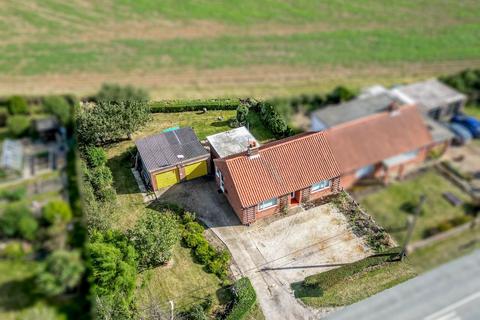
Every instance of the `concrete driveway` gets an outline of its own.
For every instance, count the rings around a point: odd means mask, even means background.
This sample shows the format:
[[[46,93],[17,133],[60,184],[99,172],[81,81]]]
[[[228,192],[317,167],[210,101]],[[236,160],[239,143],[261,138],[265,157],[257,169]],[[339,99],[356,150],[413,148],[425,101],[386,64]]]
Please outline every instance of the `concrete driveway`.
[[[346,219],[335,206],[328,204],[287,216],[278,216],[273,219],[260,221],[249,227],[242,226],[223,195],[218,193],[214,182],[204,178],[174,186],[160,195],[160,201],[174,202],[183,205],[187,209],[196,212],[198,217],[225,243],[232,255],[234,262],[233,270],[236,277],[245,276],[249,277],[257,293],[258,299],[266,319],[314,319],[320,317],[320,312],[307,307],[294,297],[290,284],[303,280],[306,276],[328,270],[342,264],[358,260],[368,255],[369,251],[362,240],[358,238],[349,230]]]

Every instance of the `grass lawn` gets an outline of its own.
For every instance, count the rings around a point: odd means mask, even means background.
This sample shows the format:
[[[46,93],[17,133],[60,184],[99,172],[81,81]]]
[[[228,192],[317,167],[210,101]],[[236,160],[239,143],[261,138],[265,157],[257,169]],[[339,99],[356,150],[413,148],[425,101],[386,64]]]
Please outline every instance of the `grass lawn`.
[[[269,129],[266,128],[261,121],[260,118],[259,114],[255,112],[249,112],[248,117],[249,129],[253,136],[260,142],[264,142],[275,139],[275,138]]]
[[[209,96],[230,95],[233,91],[249,95],[272,96],[291,87],[299,94],[307,86],[312,92],[322,86],[330,88],[342,83],[350,85],[369,84],[380,82],[397,83],[414,78],[423,78],[478,65],[480,48],[478,37],[480,6],[476,0],[445,0],[440,7],[425,1],[399,0],[389,4],[376,0],[367,0],[358,2],[307,0],[288,1],[270,0],[265,1],[243,0],[241,7],[227,0],[211,1],[145,1],[107,0],[95,5],[85,1],[30,0],[19,3],[8,1],[0,4],[0,82],[6,90],[31,94],[35,83],[35,92],[70,91],[74,88],[82,93],[93,93],[102,82],[130,81],[150,88],[154,91],[185,98],[198,94]],[[50,81],[41,81],[45,75]]]
[[[408,256],[408,261],[414,268],[417,273],[421,273],[452,260],[460,257],[480,248],[480,226],[477,226],[476,229],[470,229],[462,233],[438,242],[434,244],[417,250]]]
[[[464,108],[464,112],[468,115],[475,117],[478,119],[480,119],[480,106],[478,105],[469,105]]]
[[[138,277],[138,287],[136,295],[139,298],[140,308],[142,308],[142,304],[150,298],[158,301],[168,309],[168,300],[174,300],[176,310],[183,310],[200,301],[209,295],[213,298],[214,306],[218,306],[220,302],[224,303],[230,298],[228,293],[222,287],[221,281],[214,275],[203,271],[203,266],[194,262],[192,258],[190,249],[177,245],[174,250],[173,256],[168,266],[156,268],[145,272]]]
[[[464,207],[453,207],[442,195],[443,192],[450,192],[462,200],[466,202],[470,201],[469,196],[463,192],[435,171],[431,169],[407,181],[398,182],[394,183],[380,191],[360,199],[361,205],[365,208],[368,213],[372,215],[379,224],[386,228],[389,233],[400,243],[404,238],[406,234],[406,226],[408,213],[404,207],[411,203],[417,203],[420,195],[425,194],[427,198],[413,234],[412,241],[421,240],[424,231],[428,228],[433,227],[445,220],[455,217],[460,216],[464,214]]]
[[[42,300],[38,300],[32,293],[31,281],[30,278],[33,274],[36,267],[36,263],[19,261],[0,260],[0,319],[7,320],[23,319],[23,317],[30,319],[67,319],[67,316],[56,307],[48,304]]]

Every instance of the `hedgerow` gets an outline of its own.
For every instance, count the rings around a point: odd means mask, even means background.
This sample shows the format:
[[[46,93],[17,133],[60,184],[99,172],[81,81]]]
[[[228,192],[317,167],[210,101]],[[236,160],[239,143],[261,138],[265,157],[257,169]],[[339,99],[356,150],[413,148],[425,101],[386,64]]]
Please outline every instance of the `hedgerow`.
[[[150,113],[170,113],[191,111],[214,110],[236,110],[240,106],[241,102],[239,99],[204,99],[200,100],[180,100],[158,101],[150,103]]]
[[[256,293],[249,279],[244,277],[234,283],[232,290],[235,297],[234,305],[230,312],[225,319],[230,320],[239,320],[244,319],[247,314],[249,313],[256,302]]]

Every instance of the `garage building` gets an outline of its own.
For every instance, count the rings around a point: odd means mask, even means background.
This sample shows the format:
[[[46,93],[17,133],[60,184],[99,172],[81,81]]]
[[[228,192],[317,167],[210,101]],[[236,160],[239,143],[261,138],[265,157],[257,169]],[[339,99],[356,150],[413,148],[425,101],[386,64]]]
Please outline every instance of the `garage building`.
[[[187,127],[161,133],[140,139],[135,142],[138,151],[136,158],[136,167],[148,187],[155,191],[159,189],[167,187],[183,181],[189,180],[206,175],[209,171],[209,163],[210,155],[208,151],[204,148],[191,128]]]

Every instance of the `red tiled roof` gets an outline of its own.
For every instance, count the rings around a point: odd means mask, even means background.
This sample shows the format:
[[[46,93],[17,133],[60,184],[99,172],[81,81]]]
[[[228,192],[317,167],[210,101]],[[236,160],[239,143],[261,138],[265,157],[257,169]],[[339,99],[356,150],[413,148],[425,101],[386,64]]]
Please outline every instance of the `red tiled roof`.
[[[326,130],[326,136],[342,173],[347,173],[365,166],[377,163],[388,158],[426,146],[432,142],[431,136],[424,122],[420,113],[414,105],[403,106],[392,113],[384,112],[336,126]]]
[[[224,174],[226,179],[231,179],[235,190],[228,190],[234,201],[244,208],[252,206],[266,200],[300,190],[320,181],[333,178],[340,175],[339,169],[326,138],[324,132],[309,132],[260,146],[258,151],[259,157],[249,158],[246,152],[215,161],[219,168]]]

